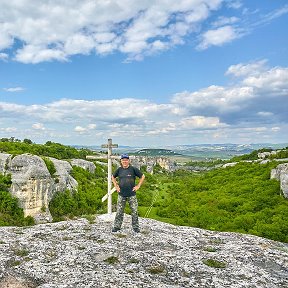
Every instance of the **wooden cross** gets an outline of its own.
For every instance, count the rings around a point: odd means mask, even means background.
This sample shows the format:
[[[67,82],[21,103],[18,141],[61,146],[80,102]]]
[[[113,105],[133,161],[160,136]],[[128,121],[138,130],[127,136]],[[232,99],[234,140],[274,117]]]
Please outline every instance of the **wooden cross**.
[[[108,150],[107,159],[108,157],[108,185],[107,194],[102,198],[102,202],[106,200],[108,197],[107,206],[108,214],[112,215],[112,193],[117,189],[113,188],[113,190],[111,190],[112,186],[112,178],[111,180],[112,174],[112,148],[117,148],[118,146],[118,144],[112,144],[112,139],[108,139],[108,144],[105,144],[101,145],[101,148],[107,148]]]

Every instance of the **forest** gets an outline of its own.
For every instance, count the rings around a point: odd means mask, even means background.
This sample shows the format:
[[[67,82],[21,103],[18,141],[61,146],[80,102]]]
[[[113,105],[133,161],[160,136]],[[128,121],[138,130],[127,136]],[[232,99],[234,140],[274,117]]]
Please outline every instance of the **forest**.
[[[237,232],[251,234],[283,242],[288,242],[288,200],[282,195],[279,181],[270,178],[271,169],[275,168],[279,163],[273,160],[265,164],[246,162],[242,160],[249,160],[255,157],[255,151],[248,155],[239,156],[236,160],[240,162],[232,167],[223,168],[219,167],[208,171],[196,173],[192,171],[180,170],[168,173],[156,165],[153,175],[145,172],[145,167],[142,168],[146,176],[145,182],[137,193],[139,205],[139,215],[178,225],[184,225],[211,230]],[[78,181],[78,191],[71,192],[57,193],[50,203],[49,208],[55,222],[71,218],[106,213],[106,203],[101,203],[101,198],[106,194],[107,184],[107,168],[95,162],[96,170],[93,174],[79,167],[73,166],[72,176]],[[0,151],[13,154],[30,153],[62,159],[77,158],[83,158],[89,154],[88,150],[79,150],[56,143],[48,142],[44,145],[22,142],[1,141],[0,146]],[[33,218],[29,217],[24,218],[23,211],[17,204],[17,199],[12,197],[9,191],[11,180],[9,175],[0,175],[0,225],[4,226],[11,225],[21,226],[34,224]],[[113,206],[115,211],[117,194],[113,193]],[[281,155],[285,157],[287,152],[283,151]],[[130,213],[127,206],[125,212]]]

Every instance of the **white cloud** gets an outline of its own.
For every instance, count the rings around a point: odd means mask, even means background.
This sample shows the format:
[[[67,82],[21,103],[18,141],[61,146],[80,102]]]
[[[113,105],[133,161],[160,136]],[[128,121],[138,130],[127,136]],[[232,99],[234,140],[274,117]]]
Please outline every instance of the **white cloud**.
[[[80,133],[81,134],[86,132],[87,130],[87,128],[80,126],[76,126],[74,129],[74,131]]]
[[[144,143],[148,139],[160,143],[168,142],[175,138],[179,141],[208,142],[212,139],[237,142],[255,142],[256,134],[269,140],[284,139],[288,132],[287,104],[288,86],[288,67],[269,67],[267,61],[260,61],[236,64],[228,68],[226,75],[233,75],[235,83],[224,86],[213,85],[196,91],[186,91],[175,94],[168,103],[156,103],[152,101],[130,98],[91,101],[81,100],[65,99],[45,104],[23,105],[4,102],[0,102],[1,132],[5,138],[5,133],[13,133],[12,127],[17,125],[18,131],[14,130],[17,138],[25,138],[29,135],[42,139],[64,139],[73,143],[80,143],[77,141],[90,141],[95,144],[95,137],[100,137],[103,142],[102,137],[116,137],[115,141],[126,141],[137,141]]]
[[[228,75],[232,75],[238,77],[243,77],[259,75],[265,71],[267,70],[267,61],[266,59],[246,64],[241,63],[236,65],[231,65],[228,69],[225,74]]]
[[[269,92],[274,95],[279,96],[281,95],[286,96],[288,95],[288,68],[276,67],[271,69],[270,69],[256,76],[250,76],[243,80],[243,84],[258,88],[259,89],[266,91],[267,93]]]
[[[257,115],[265,117],[269,117],[275,115],[273,113],[265,111],[261,111],[257,113]]]
[[[180,121],[180,125],[182,128],[191,129],[213,129],[221,127],[227,126],[226,124],[222,123],[220,123],[220,121],[218,117],[213,117],[195,116],[190,116],[192,117],[184,118]]]
[[[286,5],[280,8],[275,10],[268,14],[263,17],[261,22],[270,22],[275,19],[281,17],[283,15],[287,14],[288,12],[288,5]]]
[[[272,126],[271,131],[276,132],[278,132],[282,129],[279,127],[273,127]]]
[[[242,1],[236,0],[230,0],[226,2],[226,5],[231,8],[237,9],[241,8],[243,4],[242,5]]]
[[[198,49],[202,50],[206,49],[211,46],[221,46],[235,39],[240,37],[240,33],[232,26],[227,25],[213,30],[209,30],[202,35],[200,44],[198,45]]]
[[[92,130],[96,129],[97,125],[95,124],[90,124],[86,127],[91,130]]]
[[[201,28],[205,21],[209,22],[209,17],[223,8],[230,9],[234,12],[243,6],[241,1],[211,0],[158,0],[144,1],[140,0],[106,1],[97,0],[67,1],[53,1],[45,0],[39,1],[36,6],[33,0],[18,1],[16,6],[14,1],[2,0],[1,5],[1,11],[6,11],[0,15],[0,51],[6,49],[12,51],[12,59],[24,63],[37,63],[45,61],[68,61],[70,56],[77,54],[86,54],[96,53],[102,55],[119,51],[127,55],[128,60],[140,60],[146,56],[170,49],[176,45],[182,45],[189,39],[202,39],[196,49],[206,49],[211,46],[221,46],[243,36],[244,32],[242,26],[247,24],[247,19],[240,19],[236,16],[226,17],[221,16],[211,24],[213,29],[202,33]],[[267,23],[287,13],[288,6],[287,5],[266,15],[258,16],[254,23],[248,22],[245,33]],[[8,54],[0,53],[0,60],[8,60]],[[15,46],[16,41],[22,45]]]
[[[45,130],[44,124],[40,123],[34,123],[32,126],[33,129],[38,130]]]
[[[176,1],[172,0],[150,1],[133,0],[117,1],[84,0],[80,1],[58,1],[57,3],[46,0],[41,1],[35,6],[33,1],[27,0],[16,4],[12,1],[1,1],[1,10],[6,12],[0,15],[0,49],[13,49],[15,38],[24,45],[16,50],[15,60],[25,63],[36,63],[55,60],[60,61],[67,61],[71,55],[79,54],[89,54],[95,51],[100,54],[110,53],[117,50],[127,54],[131,58],[140,59],[141,57],[155,53],[185,42],[185,37],[195,30],[195,25],[200,24],[209,17],[210,13],[220,8],[223,0],[182,0]]]
[[[24,63],[37,63],[45,61],[50,61],[54,60],[63,61],[67,61],[67,56],[64,51],[59,48],[47,48],[44,46],[31,45],[27,45],[23,48],[18,50],[15,57],[15,60]]]
[[[74,128],[74,131],[80,134],[84,134],[89,132],[90,131],[95,130],[97,126],[96,124],[89,124],[85,127],[79,126],[79,125]]]
[[[237,17],[228,17],[220,16],[216,21],[212,23],[212,26],[217,27],[225,26],[226,25],[230,24],[230,25],[235,23],[241,20]]]
[[[4,53],[0,53],[0,60],[4,61],[8,60],[9,57],[8,54]]]
[[[8,88],[3,88],[4,91],[9,92],[20,92],[25,90],[25,88],[21,87],[12,87]]]
[[[0,131],[3,132],[11,133],[12,132],[16,132],[17,130],[17,128],[15,127],[8,127],[4,128],[0,128]]]
[[[251,98],[255,97],[253,93],[253,88],[247,86],[239,87],[234,87],[230,88],[212,85],[206,88],[200,90],[196,92],[184,92],[175,94],[173,98],[172,97],[172,102],[178,104],[181,108],[185,107],[190,110],[197,111],[200,109],[204,110],[208,108],[208,107],[212,107],[214,111],[219,111],[219,112],[240,110],[244,102]]]

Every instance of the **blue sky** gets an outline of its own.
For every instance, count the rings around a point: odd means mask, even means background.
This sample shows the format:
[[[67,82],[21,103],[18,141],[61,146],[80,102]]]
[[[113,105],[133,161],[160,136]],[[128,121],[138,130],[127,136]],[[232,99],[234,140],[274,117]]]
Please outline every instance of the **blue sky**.
[[[269,1],[243,0],[152,0],[148,1],[132,0],[35,1],[31,0],[13,1],[0,0],[0,138],[15,137],[22,140],[27,137],[37,144],[52,141],[64,144],[98,145],[106,142],[108,138],[121,145],[148,147],[185,144],[218,143],[288,143],[288,4],[286,0]]]

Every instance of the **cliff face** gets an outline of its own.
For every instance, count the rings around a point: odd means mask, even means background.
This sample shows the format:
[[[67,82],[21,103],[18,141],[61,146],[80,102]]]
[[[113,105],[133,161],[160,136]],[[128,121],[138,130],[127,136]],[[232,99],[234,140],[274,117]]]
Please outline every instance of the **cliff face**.
[[[51,221],[52,218],[48,208],[49,203],[55,193],[65,191],[66,189],[71,190],[77,189],[78,182],[70,175],[73,165],[79,166],[90,171],[95,171],[95,165],[91,162],[79,159],[72,159],[72,166],[69,162],[52,158],[48,158],[53,162],[56,172],[51,176],[44,161],[41,157],[35,155],[27,154],[18,155],[12,158],[12,155],[4,153],[0,153],[0,173],[7,174],[11,174],[12,178],[12,184],[10,190],[13,196],[17,197],[19,200],[19,206],[23,209],[25,217],[29,215],[35,218],[36,222]]]
[[[163,287],[183,287],[218,288],[222,287],[243,288],[251,287],[264,288],[288,288],[288,245],[254,236],[235,233],[223,233],[190,227],[176,226],[149,219],[140,218],[141,233],[132,233],[130,216],[125,215],[122,229],[120,233],[110,233],[112,223],[107,221],[107,215],[99,215],[94,223],[90,223],[85,219],[37,225],[32,227],[0,227],[1,240],[0,245],[0,287],[74,288],[99,287]]]
[[[282,191],[285,198],[288,198],[288,163],[283,163],[285,164],[280,164],[274,169],[272,169],[271,174],[271,178],[273,179],[277,179],[279,182],[280,180],[280,187]]]

